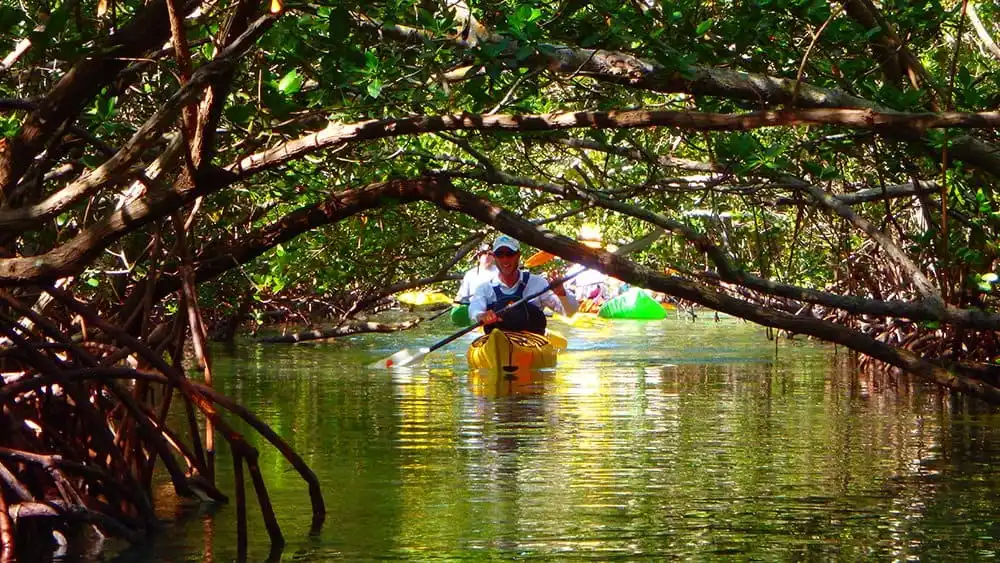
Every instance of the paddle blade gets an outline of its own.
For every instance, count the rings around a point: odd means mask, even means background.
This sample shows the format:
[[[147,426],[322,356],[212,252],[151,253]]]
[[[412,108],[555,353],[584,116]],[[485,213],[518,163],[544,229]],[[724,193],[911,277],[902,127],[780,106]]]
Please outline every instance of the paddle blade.
[[[429,348],[420,348],[418,349],[405,349],[395,353],[388,357],[369,364],[369,367],[375,369],[389,369],[399,367],[403,367],[419,362],[430,352]]]
[[[524,267],[536,267],[547,263],[556,257],[554,255],[545,251],[538,251],[524,261]]]

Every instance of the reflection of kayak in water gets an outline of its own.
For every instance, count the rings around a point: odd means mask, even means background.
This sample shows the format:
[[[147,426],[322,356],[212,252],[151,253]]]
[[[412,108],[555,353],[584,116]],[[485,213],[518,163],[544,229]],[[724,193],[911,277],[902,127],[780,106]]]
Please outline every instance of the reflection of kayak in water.
[[[469,367],[475,369],[484,369],[497,373],[501,372],[550,368],[556,365],[558,350],[566,348],[567,342],[565,338],[553,333],[546,336],[532,333],[516,331],[505,331],[497,329],[475,340],[469,347],[467,353]]]
[[[568,317],[557,313],[553,315],[552,319],[577,328],[595,328],[602,327],[608,324],[606,320],[599,317],[593,313],[578,312],[574,316]]]
[[[547,375],[551,376],[551,372],[547,372],[536,370],[522,370],[509,373],[503,373],[489,370],[479,369],[470,371],[468,382],[469,388],[475,395],[492,398],[513,395],[522,395],[539,394],[543,392]]]

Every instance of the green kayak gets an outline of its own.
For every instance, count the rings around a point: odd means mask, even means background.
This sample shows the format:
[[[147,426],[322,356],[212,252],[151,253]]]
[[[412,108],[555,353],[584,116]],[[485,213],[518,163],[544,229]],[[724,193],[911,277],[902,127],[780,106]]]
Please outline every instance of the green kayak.
[[[631,288],[624,294],[609,300],[602,305],[598,312],[599,317],[611,319],[632,319],[655,320],[664,319],[667,315],[661,304],[648,295],[644,290],[637,288]]]
[[[455,325],[464,327],[473,324],[468,313],[468,304],[463,304],[452,307],[450,318]]]

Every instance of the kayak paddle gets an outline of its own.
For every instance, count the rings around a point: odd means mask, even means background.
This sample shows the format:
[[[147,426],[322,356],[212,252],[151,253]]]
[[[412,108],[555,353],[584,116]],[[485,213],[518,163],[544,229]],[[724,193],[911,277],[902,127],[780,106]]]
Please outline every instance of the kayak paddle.
[[[536,267],[547,263],[556,257],[552,254],[546,251],[538,251],[524,261],[524,266],[530,268]]]
[[[403,367],[420,361],[428,354],[442,347],[479,327],[482,323],[475,323],[429,346],[415,349],[404,349],[384,359],[368,365],[372,368],[384,368]],[[550,290],[552,286],[566,282],[580,274],[583,270],[574,273],[552,281],[542,290],[522,298],[500,309],[497,313],[499,315],[506,311],[538,297]]]

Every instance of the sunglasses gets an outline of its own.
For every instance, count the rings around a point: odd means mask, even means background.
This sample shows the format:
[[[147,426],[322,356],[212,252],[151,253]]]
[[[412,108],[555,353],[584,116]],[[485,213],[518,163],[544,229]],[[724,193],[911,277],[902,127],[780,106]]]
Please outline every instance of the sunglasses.
[[[494,252],[495,257],[508,257],[517,256],[518,252],[507,249],[500,249]]]

